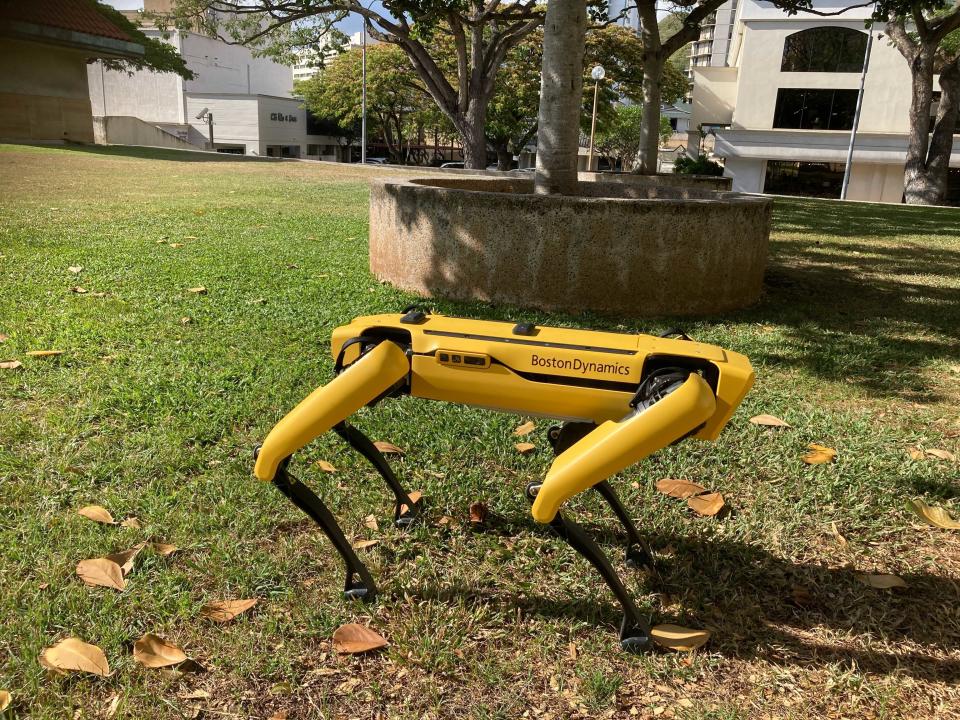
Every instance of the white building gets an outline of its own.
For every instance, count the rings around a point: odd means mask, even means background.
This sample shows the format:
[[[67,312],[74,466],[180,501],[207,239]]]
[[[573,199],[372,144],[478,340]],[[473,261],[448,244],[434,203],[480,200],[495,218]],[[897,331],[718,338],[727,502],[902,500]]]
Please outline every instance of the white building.
[[[728,65],[729,55],[738,12],[739,0],[727,0],[706,20],[701,25],[701,30],[698,40],[691,43],[688,70],[688,79],[693,80],[693,67],[722,66]]]
[[[157,73],[147,70],[130,73],[107,70],[98,62],[87,67],[95,131],[98,142],[217,150],[221,152],[266,156],[338,160],[348,156],[336,137],[320,133],[299,99],[292,96],[293,81],[289,67],[264,58],[257,58],[246,48],[193,32],[172,30],[162,33],[157,29],[144,28],[145,34],[162,39],[177,49],[197,78],[187,81],[172,73]],[[213,141],[211,145],[209,118],[203,111],[212,115]]]
[[[801,13],[791,18],[765,1],[740,0],[729,55],[729,67],[695,67],[690,146],[698,147],[697,128],[716,127],[715,153],[725,159],[725,175],[733,179],[733,190],[839,197],[868,37],[864,24],[871,8],[855,8],[840,16],[825,17]],[[849,199],[901,202],[911,94],[910,69],[901,54],[874,27],[872,49],[865,85],[862,110],[851,169]],[[852,0],[822,0],[814,3],[818,10],[834,10],[854,4]],[[960,166],[960,155],[955,151],[950,166]],[[958,173],[951,170],[951,185]]]

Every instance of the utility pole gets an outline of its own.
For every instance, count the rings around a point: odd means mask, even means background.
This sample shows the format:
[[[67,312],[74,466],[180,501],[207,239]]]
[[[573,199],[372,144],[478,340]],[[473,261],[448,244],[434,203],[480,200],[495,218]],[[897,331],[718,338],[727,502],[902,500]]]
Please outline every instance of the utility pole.
[[[366,87],[367,83],[366,76],[366,40],[367,36],[366,29],[366,23],[364,19],[362,30],[362,95],[361,146],[361,163],[365,165],[367,158],[367,96]]]
[[[868,35],[868,41],[866,46],[863,67],[861,75],[860,85],[847,154],[840,199],[846,200],[850,180],[853,155],[861,112],[863,100],[865,80],[868,70],[873,39],[872,28],[871,28]],[[882,34],[878,37],[882,38]]]
[[[213,113],[208,111],[207,115],[207,119],[209,135],[210,149],[215,150],[214,140],[213,123]]]

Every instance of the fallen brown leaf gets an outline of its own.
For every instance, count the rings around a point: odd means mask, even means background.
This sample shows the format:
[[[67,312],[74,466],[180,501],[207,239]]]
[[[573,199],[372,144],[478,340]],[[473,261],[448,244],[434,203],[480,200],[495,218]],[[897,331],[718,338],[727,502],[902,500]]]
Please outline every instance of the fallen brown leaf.
[[[121,526],[126,528],[139,529],[141,528],[141,524],[136,517],[130,517],[120,522]]]
[[[50,357],[62,355],[64,351],[60,350],[34,350],[24,353],[30,357]]]
[[[422,492],[418,490],[408,493],[408,497],[414,505],[420,500],[422,496]],[[410,510],[405,503],[401,505],[400,511],[401,515],[402,515]]]
[[[12,701],[12,697],[10,692],[6,690],[0,690],[0,712],[5,711],[10,705]]]
[[[187,316],[184,316],[180,318],[180,324],[185,326],[191,324],[193,321],[191,317]]]
[[[707,492],[706,488],[696,483],[682,479],[668,479],[659,480],[656,485],[658,491],[669,496],[681,499],[686,499]]]
[[[379,529],[377,520],[375,516],[371,514],[365,518],[364,525],[368,528],[373,530],[377,530]]]
[[[826,464],[834,461],[837,455],[837,450],[815,443],[811,443],[807,446],[812,452],[805,454],[802,458],[804,463],[813,465],[818,464]]]
[[[515,429],[513,433],[515,437],[516,436],[521,437],[527,435],[532,432],[536,429],[536,425],[533,421],[529,421],[522,424]]]
[[[380,540],[374,539],[364,539],[360,540],[354,541],[352,545],[354,549],[361,550],[368,549],[378,544]]]
[[[184,243],[169,243],[169,247],[173,248],[175,249],[184,247]]]
[[[187,656],[179,647],[152,633],[147,633],[134,643],[133,656],[135,661],[148,668],[160,668],[178,664],[187,660]]]
[[[836,522],[831,522],[831,532],[838,545],[843,548],[845,548],[848,546],[848,542],[844,536],[840,532],[837,527]]]
[[[131,572],[133,568],[134,560],[145,547],[145,543],[140,543],[132,548],[107,555],[105,559],[112,561],[119,566],[124,576]]]
[[[84,294],[88,293],[88,290],[80,286],[74,286],[70,288],[70,291],[76,294]]]
[[[469,507],[469,518],[471,523],[477,525],[484,523],[487,519],[489,510],[486,502],[480,501],[474,501]]]
[[[908,584],[901,578],[892,574],[857,574],[858,580],[871,587],[879,589],[902,588],[908,587]]]
[[[357,654],[379,649],[388,645],[387,641],[380,635],[374,631],[360,624],[352,623],[340,627],[333,633],[333,641],[334,647],[338,653],[347,654]]]
[[[80,561],[77,565],[76,572],[83,582],[92,586],[101,586],[123,591],[126,586],[121,566],[113,560],[106,558],[94,558]]]
[[[750,422],[757,425],[772,427],[784,427],[788,428],[793,427],[789,423],[775,416],[767,414],[762,414],[750,418]]]
[[[908,500],[906,504],[907,509],[915,514],[927,523],[934,526],[945,529],[960,529],[960,523],[953,519],[947,510],[939,506],[931,506],[920,500]]]
[[[926,457],[924,451],[916,447],[908,448],[908,453],[912,460],[922,460]]]
[[[201,616],[219,623],[223,623],[228,622],[237,616],[253,607],[257,604],[258,599],[254,598],[247,599],[214,601],[207,603],[201,610]]]
[[[377,449],[384,454],[393,454],[402,455],[404,454],[404,450],[389,442],[385,441],[376,441],[374,444]]]
[[[110,674],[109,664],[103,652],[99,647],[86,643],[75,637],[70,637],[46,649],[41,656],[40,660],[41,664],[50,669],[58,671],[68,671],[85,672],[105,677]]]
[[[185,694],[179,696],[183,699],[188,700],[193,700],[208,699],[212,697],[210,692],[202,689],[197,689]]]
[[[114,717],[117,711],[119,704],[121,698],[119,694],[114,694],[107,703],[104,711],[104,715],[107,719]]]
[[[203,286],[197,286],[199,287],[187,288],[187,292],[195,294],[207,294],[207,289]]]
[[[522,454],[527,455],[537,448],[534,444],[527,442],[522,442],[520,443],[515,443],[515,449]]]
[[[158,554],[164,557],[169,556],[178,551],[178,547],[174,545],[156,542],[149,543],[153,550]]]
[[[813,597],[806,587],[798,585],[793,587],[791,595],[794,602],[800,606],[807,606],[813,604]]]
[[[5,361],[0,362],[0,369],[10,370],[17,369],[22,367],[22,362],[15,360]]]
[[[687,503],[690,508],[699,515],[711,517],[717,515],[725,506],[724,497],[719,493],[714,492],[687,498]]]
[[[318,460],[316,463],[319,468],[325,472],[330,473],[336,473],[337,471],[334,465],[325,460]]]
[[[73,274],[78,274],[83,271],[83,266],[68,266],[68,271]]]
[[[705,630],[696,630],[672,624],[663,624],[652,627],[650,633],[654,642],[664,648],[683,651],[691,651],[704,645],[710,639],[710,632]]]
[[[109,512],[101,506],[97,505],[90,505],[77,510],[78,514],[86,518],[102,524],[116,524],[115,520]]]
[[[956,456],[952,453],[943,449],[935,448],[933,449],[926,449],[926,454],[940,459],[952,462],[956,461]]]
[[[9,338],[8,334],[0,333],[0,343],[6,342]]]

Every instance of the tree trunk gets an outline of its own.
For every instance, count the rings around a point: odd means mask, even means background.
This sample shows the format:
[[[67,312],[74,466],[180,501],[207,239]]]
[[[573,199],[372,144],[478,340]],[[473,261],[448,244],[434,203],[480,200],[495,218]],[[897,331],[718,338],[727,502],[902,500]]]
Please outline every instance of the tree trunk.
[[[466,113],[458,117],[455,125],[462,139],[465,167],[472,169],[484,169],[487,165],[487,145],[485,132],[486,110],[487,101],[482,98],[470,98]]]
[[[513,155],[509,150],[509,145],[508,141],[499,141],[494,145],[497,155],[497,169],[501,171],[509,171],[512,166]]]
[[[639,150],[637,166],[634,171],[640,174],[651,175],[656,174],[658,170],[659,134],[661,106],[661,91],[660,82],[664,67],[664,60],[657,58],[651,59],[649,54],[644,62],[643,73],[643,95]]]
[[[585,51],[586,0],[549,0],[545,17],[540,101],[538,119],[537,159],[534,192],[538,194],[577,194],[577,180],[584,55]]]
[[[935,189],[931,187],[927,170],[927,157],[929,146],[929,123],[934,71],[934,52],[921,49],[910,61],[912,89],[909,116],[910,125],[906,158],[904,180],[904,191],[905,201],[909,204],[932,204]]]
[[[943,204],[946,199],[949,165],[953,147],[953,138],[960,109],[960,60],[954,60],[943,68],[940,73],[939,83],[941,90],[941,95],[937,114],[927,153],[926,167],[930,204]]]

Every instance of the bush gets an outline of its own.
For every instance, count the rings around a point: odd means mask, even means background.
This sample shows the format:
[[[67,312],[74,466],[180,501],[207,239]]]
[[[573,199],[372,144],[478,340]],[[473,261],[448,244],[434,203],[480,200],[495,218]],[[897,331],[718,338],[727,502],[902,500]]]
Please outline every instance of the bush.
[[[700,155],[698,158],[694,159],[686,155],[682,155],[674,161],[673,170],[674,174],[686,174],[716,176],[723,176],[723,166],[716,162],[708,159],[705,155]]]

